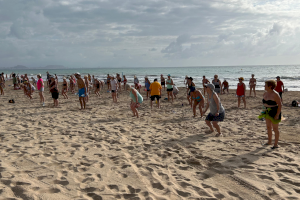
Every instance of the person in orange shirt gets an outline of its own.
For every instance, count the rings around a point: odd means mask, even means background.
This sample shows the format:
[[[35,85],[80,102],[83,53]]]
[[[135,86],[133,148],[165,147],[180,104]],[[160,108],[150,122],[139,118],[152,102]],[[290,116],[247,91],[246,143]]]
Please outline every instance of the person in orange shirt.
[[[160,108],[160,104],[161,92],[162,88],[161,84],[157,82],[157,78],[156,80],[155,78],[153,83],[151,83],[150,88],[151,93],[150,91],[151,98],[150,96],[151,102],[150,100],[151,110],[152,108],[153,101],[155,100],[156,97],[158,108]]]

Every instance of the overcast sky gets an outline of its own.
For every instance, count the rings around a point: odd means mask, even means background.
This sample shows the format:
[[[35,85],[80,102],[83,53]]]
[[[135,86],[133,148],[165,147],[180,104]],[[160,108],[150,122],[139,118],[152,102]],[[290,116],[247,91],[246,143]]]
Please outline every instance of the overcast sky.
[[[36,67],[54,64],[70,67],[151,67],[230,65],[285,64],[300,64],[300,5],[299,0],[0,0],[0,67],[10,67],[20,64],[30,67]]]

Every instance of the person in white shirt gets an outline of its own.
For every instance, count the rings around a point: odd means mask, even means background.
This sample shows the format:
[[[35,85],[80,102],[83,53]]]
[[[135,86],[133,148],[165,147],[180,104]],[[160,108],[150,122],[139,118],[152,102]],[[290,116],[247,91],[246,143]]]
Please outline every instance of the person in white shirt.
[[[115,76],[111,76],[111,82],[110,80],[111,90],[112,94],[113,102],[117,102],[117,93],[118,85],[117,80],[113,77]]]

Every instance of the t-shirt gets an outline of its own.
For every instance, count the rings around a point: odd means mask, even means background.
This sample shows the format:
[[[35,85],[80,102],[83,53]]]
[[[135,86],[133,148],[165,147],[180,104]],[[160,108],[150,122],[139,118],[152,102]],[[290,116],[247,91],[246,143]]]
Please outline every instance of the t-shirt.
[[[116,90],[117,88],[117,83],[116,79],[112,80],[111,79],[110,85],[111,83],[111,88],[112,90]]]
[[[39,91],[42,86],[43,80],[41,77],[37,82],[37,88]]]
[[[281,81],[277,81],[277,85],[275,89],[275,91],[279,92],[283,92],[282,91],[283,82]]]
[[[167,85],[167,89],[172,89],[173,87],[173,85],[169,85],[172,83],[172,79],[167,79],[167,83],[170,83],[168,84]]]
[[[151,96],[158,95],[160,95],[160,90],[162,89],[161,84],[156,81],[152,83],[151,82],[150,88],[151,92]]]

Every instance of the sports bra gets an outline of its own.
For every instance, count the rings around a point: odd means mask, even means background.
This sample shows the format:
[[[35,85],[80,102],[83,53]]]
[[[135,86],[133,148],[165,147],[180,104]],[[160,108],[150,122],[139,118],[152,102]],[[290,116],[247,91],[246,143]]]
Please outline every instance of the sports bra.
[[[272,106],[275,105],[275,106],[278,104],[274,101],[270,100],[266,101],[265,99],[262,100],[264,105],[265,104]]]

